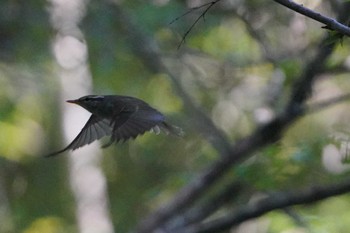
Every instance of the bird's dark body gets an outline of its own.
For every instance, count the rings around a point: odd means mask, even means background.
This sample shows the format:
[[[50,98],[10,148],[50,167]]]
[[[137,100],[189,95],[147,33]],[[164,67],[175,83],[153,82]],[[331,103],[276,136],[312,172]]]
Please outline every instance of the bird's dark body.
[[[117,116],[122,113],[135,113],[139,110],[149,111],[156,115],[158,114],[163,121],[164,119],[163,115],[160,112],[153,108],[145,102],[141,100],[134,97],[117,95],[106,95],[104,96],[95,96],[96,101],[91,101],[91,105],[82,103],[81,106],[93,114],[98,116],[102,118],[113,120]],[[98,98],[103,98],[103,100],[99,101]],[[91,96],[87,96],[88,98]]]
[[[165,122],[165,118],[164,115],[143,101],[134,97],[115,95],[88,95],[75,100],[70,100],[66,102],[78,104],[93,114],[90,118],[76,138],[64,149],[48,155],[49,156],[56,155],[70,149],[74,150],[101,138],[105,136],[111,136],[109,143],[108,143],[102,147],[106,147],[121,140],[125,141],[131,138],[136,138],[137,136],[153,129],[157,132],[161,129],[167,133],[171,133],[180,136],[182,135],[182,130]]]

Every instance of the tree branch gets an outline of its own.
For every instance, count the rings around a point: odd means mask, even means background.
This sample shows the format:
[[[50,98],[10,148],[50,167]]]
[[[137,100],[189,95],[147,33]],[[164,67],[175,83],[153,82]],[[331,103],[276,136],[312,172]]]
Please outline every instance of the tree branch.
[[[350,36],[350,28],[347,26],[332,18],[324,16],[321,14],[303,6],[303,5],[295,3],[295,2],[288,0],[273,0],[276,2],[290,9],[315,20],[326,25],[328,29],[337,31],[342,34],[345,35]]]
[[[223,217],[205,223],[199,224],[177,231],[173,231],[172,233],[201,233],[220,232],[227,230],[236,225],[243,222],[263,215],[271,211],[295,205],[306,204],[312,203],[331,197],[343,194],[350,192],[350,179],[342,183],[325,186],[316,186],[292,192],[282,192],[273,194],[256,202],[256,203],[249,205],[243,207],[230,214],[227,214]]]

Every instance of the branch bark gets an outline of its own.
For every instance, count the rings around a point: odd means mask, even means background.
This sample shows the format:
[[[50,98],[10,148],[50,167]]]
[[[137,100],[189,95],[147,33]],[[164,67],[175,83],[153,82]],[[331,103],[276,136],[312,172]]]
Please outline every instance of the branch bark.
[[[271,211],[295,205],[313,203],[331,197],[349,192],[350,192],[350,179],[342,183],[325,186],[316,186],[297,191],[276,193],[260,200],[253,204],[245,206],[232,213],[228,214],[223,217],[204,223],[196,225],[183,229],[170,232],[173,233],[201,233],[220,232],[227,230],[236,225],[243,222],[263,215]]]
[[[347,26],[339,22],[344,21],[342,20],[338,21],[332,18],[323,15],[308,8],[289,0],[273,0],[276,2],[290,9],[299,13],[315,20],[323,24],[327,25],[328,29],[337,31],[342,34],[345,35],[350,36],[350,28]],[[346,4],[348,3],[343,3]]]

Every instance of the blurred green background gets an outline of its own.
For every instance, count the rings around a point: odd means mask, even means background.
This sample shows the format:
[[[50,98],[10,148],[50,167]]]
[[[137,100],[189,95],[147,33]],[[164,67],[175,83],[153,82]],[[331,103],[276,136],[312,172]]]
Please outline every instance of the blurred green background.
[[[200,1],[133,1],[119,3],[138,30],[159,45],[159,54],[194,102],[227,136],[232,143],[253,131],[256,126],[269,120],[281,110],[288,99],[291,87],[304,65],[318,48],[318,42],[329,33],[318,23],[294,13],[271,1],[223,1],[208,12],[190,32],[184,44],[178,49],[182,37],[202,11],[195,11],[169,24],[173,20],[190,8],[204,3]],[[62,114],[65,96],[57,72],[61,69],[54,58],[53,45],[58,32],[52,10],[58,1],[40,1],[34,0],[18,1],[6,0],[1,2],[0,13],[0,232],[46,233],[67,232],[79,232],[76,202],[70,183],[68,157],[74,154],[65,154],[52,160],[41,157],[62,147]],[[187,134],[182,140],[164,135],[147,134],[132,141],[116,145],[104,150],[99,165],[107,183],[107,208],[115,232],[126,232],[133,229],[139,220],[171,198],[175,193],[220,156],[218,152],[203,135],[199,127],[195,127],[196,117],[185,110],[183,99],[173,87],[173,83],[167,74],[154,72],[139,55],[125,30],[126,22],[120,21],[112,3],[107,1],[91,1],[81,3],[86,9],[78,25],[87,45],[89,70],[92,74],[93,94],[118,94],[135,96],[144,100],[164,113],[173,123],[182,127]],[[232,170],[226,179],[236,178],[250,185],[248,189],[232,204],[243,205],[257,194],[281,190],[292,190],[313,185],[339,181],[346,178],[350,166],[343,161],[348,154],[348,131],[349,107],[344,103],[304,118],[287,131],[281,142],[265,149]],[[236,229],[242,232],[349,232],[350,196],[344,195],[313,205],[294,209],[307,225],[302,227],[284,212],[275,211],[254,221],[261,226],[259,231]],[[349,42],[345,39],[336,49],[316,84],[310,103],[349,92]],[[338,8],[334,1],[312,1],[311,8],[330,16],[336,15]]]

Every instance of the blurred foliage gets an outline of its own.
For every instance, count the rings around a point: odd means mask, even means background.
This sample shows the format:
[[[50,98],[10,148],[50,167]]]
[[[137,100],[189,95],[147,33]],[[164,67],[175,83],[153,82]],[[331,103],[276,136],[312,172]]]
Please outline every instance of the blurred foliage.
[[[135,1],[124,1],[123,6],[143,32],[157,40],[167,65],[172,68],[191,97],[232,141],[249,134],[259,124],[265,122],[279,111],[288,98],[293,83],[307,61],[317,48],[317,43],[327,32],[305,17],[296,15],[272,2],[254,1],[238,1],[230,6],[223,4],[208,12],[205,18],[189,34],[184,45],[177,49],[182,36],[201,12],[195,12],[179,19],[169,26],[171,21],[186,11],[192,1]],[[46,1],[7,1],[2,2],[0,10],[0,209],[7,213],[6,223],[0,224],[0,232],[47,233],[76,232],[75,207],[69,185],[65,158],[49,160],[40,157],[60,145],[60,104],[56,101],[61,89],[55,74],[55,63],[51,53],[51,41],[55,34],[50,24],[48,7],[50,3]],[[173,90],[171,80],[164,74],[154,74],[145,65],[142,60],[134,54],[127,35],[122,33],[112,5],[106,1],[90,1],[81,27],[89,49],[89,62],[96,93],[129,95],[141,98],[162,111],[174,122],[185,129],[187,135],[181,140],[160,135],[148,134],[133,141],[104,150],[102,166],[108,181],[110,210],[116,232],[125,232],[133,228],[140,218],[167,201],[174,193],[191,180],[203,169],[220,156],[193,126],[194,118],[184,112],[182,100]],[[296,189],[316,184],[325,184],[342,180],[348,175],[348,166],[338,173],[327,169],[324,159],[324,147],[333,144],[342,158],[339,137],[330,136],[341,131],[348,138],[349,106],[342,104],[304,118],[291,127],[280,142],[261,151],[228,173],[223,183],[238,179],[249,184],[248,195],[238,196],[235,204],[241,204],[253,197],[257,193]],[[307,223],[312,232],[347,232],[349,228],[349,196],[340,196],[306,207],[297,207],[296,211]],[[345,37],[328,62],[325,72],[316,84],[310,104],[350,91],[348,79],[349,42]],[[267,222],[267,232],[296,232],[300,227],[286,213],[275,211],[263,217]],[[316,7],[323,12],[334,14],[326,1],[320,1]],[[262,35],[260,39],[251,33],[252,28]],[[333,161],[340,166],[346,166],[338,159],[334,156]],[[273,59],[266,59],[263,50]]]

